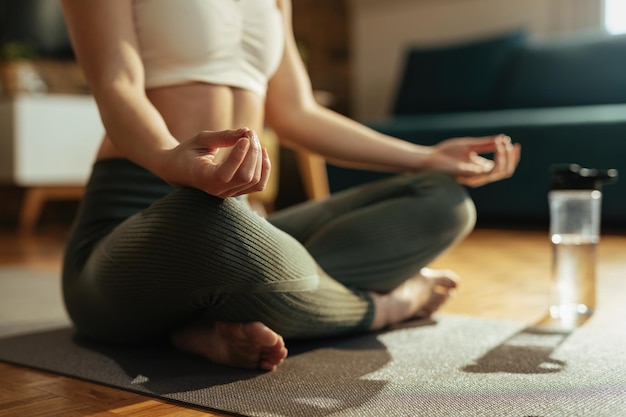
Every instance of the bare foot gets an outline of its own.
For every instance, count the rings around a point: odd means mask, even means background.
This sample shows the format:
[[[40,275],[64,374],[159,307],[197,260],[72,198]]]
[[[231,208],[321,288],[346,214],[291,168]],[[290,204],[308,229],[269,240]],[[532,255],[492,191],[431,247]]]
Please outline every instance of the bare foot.
[[[375,306],[374,319],[371,326],[371,330],[377,330],[389,325],[401,322],[411,318],[428,317],[446,301],[457,286],[458,276],[450,270],[438,270],[423,268],[418,275],[411,278],[389,293],[383,294],[371,293]]]
[[[198,323],[190,325],[171,334],[171,340],[174,345],[181,350],[203,356],[216,363],[242,368],[256,368],[268,371],[272,371],[283,362],[287,355],[287,351],[282,337],[260,322],[242,323],[215,322],[211,327]]]

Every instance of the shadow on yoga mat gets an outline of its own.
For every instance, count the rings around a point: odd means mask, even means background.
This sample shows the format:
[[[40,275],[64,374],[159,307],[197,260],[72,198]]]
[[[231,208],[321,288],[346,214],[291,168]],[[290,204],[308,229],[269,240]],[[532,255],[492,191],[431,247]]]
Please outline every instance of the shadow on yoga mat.
[[[0,359],[157,397],[171,401],[246,416],[454,416],[465,415],[568,416],[575,415],[614,416],[626,409],[625,340],[623,332],[608,331],[604,321],[590,322],[572,333],[548,331],[524,326],[518,323],[439,314],[436,321],[416,321],[384,332],[312,342],[289,343],[290,356],[276,372],[270,373],[235,369],[212,364],[198,357],[178,352],[167,346],[135,348],[97,344],[78,338],[71,327],[64,327],[8,337],[0,340]]]
[[[378,394],[385,385],[384,381],[364,380],[360,378],[383,367],[391,359],[384,346],[372,335],[359,336],[290,344],[290,355],[285,371],[270,373],[232,368],[213,364],[199,356],[185,354],[165,345],[146,347],[128,347],[96,343],[78,336],[70,326],[9,337],[0,341],[0,359],[11,362],[128,390],[215,410],[239,413],[247,411],[238,409],[243,406],[255,408],[251,415],[294,415],[309,416],[320,415],[316,401],[320,399],[327,403],[324,408],[336,411],[349,407],[359,406]],[[344,398],[335,398],[337,389],[350,391],[349,402]],[[289,409],[288,414],[277,410],[275,405],[264,406],[276,402]],[[268,397],[254,401],[260,387]],[[297,393],[290,402],[289,391]],[[345,387],[340,386],[341,381],[349,381]],[[229,405],[211,406],[216,403]],[[325,354],[329,349],[333,354]]]

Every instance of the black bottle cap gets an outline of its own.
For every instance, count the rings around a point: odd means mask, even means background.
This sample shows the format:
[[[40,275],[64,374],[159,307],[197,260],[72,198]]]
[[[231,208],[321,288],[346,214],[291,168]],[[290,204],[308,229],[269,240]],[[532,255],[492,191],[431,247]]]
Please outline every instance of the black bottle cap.
[[[603,184],[609,184],[617,181],[618,173],[617,169],[596,169],[584,168],[577,164],[558,164],[550,167],[553,174],[551,186],[552,190],[564,189],[593,190],[600,190]]]

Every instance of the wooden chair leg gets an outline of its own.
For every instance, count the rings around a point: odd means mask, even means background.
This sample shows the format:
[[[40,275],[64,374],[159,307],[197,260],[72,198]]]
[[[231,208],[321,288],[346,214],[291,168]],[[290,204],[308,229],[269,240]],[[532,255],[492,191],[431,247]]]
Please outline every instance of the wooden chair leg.
[[[321,156],[302,151],[298,151],[297,155],[299,168],[301,174],[306,195],[310,200],[318,200],[327,197],[330,193],[325,160]]]
[[[43,188],[39,187],[34,187],[26,189],[26,190],[20,213],[19,226],[18,232],[22,235],[28,235],[32,233],[39,218],[43,207],[45,196],[45,192]]]

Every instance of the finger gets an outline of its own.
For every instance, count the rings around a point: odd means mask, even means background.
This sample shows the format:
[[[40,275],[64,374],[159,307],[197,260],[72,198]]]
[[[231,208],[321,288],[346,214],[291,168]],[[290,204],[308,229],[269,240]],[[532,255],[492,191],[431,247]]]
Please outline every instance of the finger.
[[[262,150],[262,156],[261,160],[262,164],[260,176],[259,180],[255,183],[240,187],[235,191],[234,196],[248,194],[264,190],[266,187],[269,181],[271,170],[271,161],[269,157],[269,152],[264,147]]]
[[[471,138],[471,142],[469,143],[471,150],[477,153],[490,153],[496,151],[498,141],[503,137],[508,137],[505,135],[500,134],[498,135],[493,135],[481,137]]]
[[[262,152],[259,141],[254,132],[251,132],[251,136],[248,137],[250,145],[243,161],[234,175],[233,180],[234,184],[237,189],[243,188],[247,188],[255,184],[259,181],[261,174],[262,156]]]
[[[226,147],[232,147],[240,138],[245,137],[250,133],[250,129],[246,128],[242,128],[240,129],[218,131],[204,131],[197,134],[192,140],[194,141],[193,146],[199,149],[210,149]]]
[[[259,181],[255,187],[255,191],[261,191],[265,189],[268,183],[270,177],[271,169],[271,161],[269,155],[269,153],[266,148],[262,148],[262,159],[261,172],[261,176]]]
[[[494,165],[495,165],[493,160],[485,158],[477,154],[474,153],[470,155],[470,159],[473,164],[475,164],[480,167],[482,172],[485,173],[490,172],[494,169]]]
[[[501,135],[489,135],[491,136],[472,137],[468,138],[468,144],[472,151],[480,153],[491,152],[495,150],[498,139]]]
[[[510,139],[508,137],[503,141],[504,145],[504,154],[506,164],[503,171],[500,175],[500,178],[507,178],[513,175],[518,163],[519,159],[519,145],[513,145]]]
[[[250,193],[256,191],[263,189],[258,187],[258,184],[261,179],[263,167],[263,152],[258,137],[254,131],[250,131],[247,137],[250,142],[250,146],[244,159],[238,169],[234,174],[231,180],[232,185],[228,190],[228,196],[236,196]]]
[[[254,180],[255,178],[255,183],[258,183],[261,178],[262,174],[263,166],[264,150],[261,145],[260,141],[257,134],[253,130],[253,135],[256,141],[257,148],[259,149],[259,156],[257,159],[257,163],[255,169]]]
[[[521,145],[519,144],[515,144],[514,143],[513,148],[512,168],[511,173],[512,173],[516,170],[520,160],[521,154]]]
[[[484,183],[492,182],[508,178],[512,176],[519,160],[519,146],[514,146],[511,142],[509,137],[504,137],[499,140],[495,156],[496,164],[493,171],[489,175],[484,178]]]
[[[248,153],[248,150],[250,146],[250,140],[246,137],[241,137],[236,143],[225,160],[216,167],[215,174],[215,179],[222,184],[226,184],[230,183],[244,161]]]
[[[473,187],[477,187],[500,179],[504,174],[506,170],[507,164],[506,145],[505,140],[499,136],[495,143],[494,158],[492,168],[490,171],[486,171],[482,176],[480,172],[478,175],[464,177],[463,182],[465,184]]]
[[[504,154],[499,154],[497,150],[494,157],[497,161],[496,164],[500,163],[501,165],[494,165],[494,169],[487,175],[468,175],[457,178],[458,182],[471,187],[478,187],[488,183],[503,179],[512,176],[519,163],[521,155],[521,144],[511,144],[509,139],[504,139]],[[503,160],[506,160],[506,164],[502,165]],[[503,165],[505,168],[501,169]]]
[[[510,138],[503,136],[498,139],[497,150],[499,158],[499,166],[498,166],[500,174],[508,172],[509,160],[510,155],[510,151],[512,148]]]
[[[507,144],[506,142],[507,160],[507,167],[506,171],[509,177],[510,176],[511,176],[515,169],[516,162],[515,157],[515,149],[514,145],[510,142],[508,142]]]

